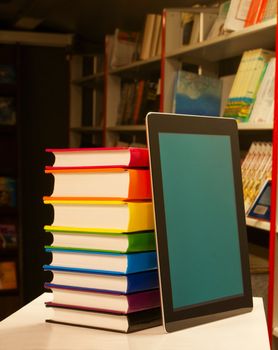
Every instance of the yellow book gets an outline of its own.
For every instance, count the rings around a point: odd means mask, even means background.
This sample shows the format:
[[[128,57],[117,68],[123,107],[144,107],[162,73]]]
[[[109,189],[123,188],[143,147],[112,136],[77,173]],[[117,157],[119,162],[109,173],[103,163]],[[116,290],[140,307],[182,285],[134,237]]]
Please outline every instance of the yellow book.
[[[54,211],[54,218],[51,227],[54,229],[61,229],[69,231],[77,231],[82,229],[83,232],[131,232],[153,230],[154,228],[153,205],[151,201],[130,202],[128,201],[109,201],[105,200],[101,201],[85,200],[73,200],[75,199],[62,200],[48,197],[44,197],[44,204],[52,204]]]

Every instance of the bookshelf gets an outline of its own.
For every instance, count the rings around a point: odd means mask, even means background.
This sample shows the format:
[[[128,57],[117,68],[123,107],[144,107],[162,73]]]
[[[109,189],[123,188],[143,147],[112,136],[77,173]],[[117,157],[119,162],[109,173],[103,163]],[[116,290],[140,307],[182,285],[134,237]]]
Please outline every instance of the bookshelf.
[[[79,147],[104,146],[104,141],[103,134],[104,130],[103,117],[103,104],[104,106],[103,97],[104,76],[103,63],[103,55],[97,54],[90,55],[73,55],[69,58],[70,62],[70,139],[70,143],[71,147]]]
[[[0,68],[1,72],[0,87],[0,98],[1,102],[0,115],[0,222],[0,319],[17,310],[21,302],[21,281],[20,277],[21,263],[20,249],[21,231],[21,212],[18,200],[20,196],[20,186],[19,139],[20,111],[20,97],[19,50],[18,46],[0,45]]]

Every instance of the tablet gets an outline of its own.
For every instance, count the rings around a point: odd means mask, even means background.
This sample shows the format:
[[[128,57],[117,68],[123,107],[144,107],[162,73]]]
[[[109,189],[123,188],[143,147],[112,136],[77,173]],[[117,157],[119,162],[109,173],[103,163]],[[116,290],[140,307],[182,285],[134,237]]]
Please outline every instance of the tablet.
[[[252,299],[245,218],[241,174],[238,134],[236,121],[231,119],[156,113],[149,113],[146,118],[148,147],[149,148],[156,230],[156,237],[163,322],[166,331],[170,332],[203,323],[246,312],[252,310]]]

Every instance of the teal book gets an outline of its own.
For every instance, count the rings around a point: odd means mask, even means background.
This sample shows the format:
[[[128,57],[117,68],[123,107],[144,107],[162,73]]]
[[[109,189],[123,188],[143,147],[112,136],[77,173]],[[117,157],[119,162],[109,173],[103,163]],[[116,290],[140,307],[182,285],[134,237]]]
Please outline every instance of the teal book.
[[[73,271],[86,272],[106,272],[123,273],[125,274],[157,269],[157,257],[155,251],[132,253],[127,254],[106,252],[88,251],[73,249],[59,249],[53,247],[44,249],[48,252],[52,254],[52,261],[50,265],[53,268],[58,268],[62,270],[68,270],[69,268]]]
[[[208,116],[214,116],[216,117],[220,115],[221,93],[222,87],[222,83],[219,79],[186,71],[180,70],[177,75],[175,86],[173,105],[173,112],[179,114],[199,115]]]

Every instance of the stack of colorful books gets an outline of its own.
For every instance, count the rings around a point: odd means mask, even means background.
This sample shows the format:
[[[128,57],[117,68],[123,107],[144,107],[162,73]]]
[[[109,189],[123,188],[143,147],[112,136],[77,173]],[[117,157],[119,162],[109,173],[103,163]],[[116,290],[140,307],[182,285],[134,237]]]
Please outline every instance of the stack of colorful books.
[[[43,267],[52,272],[53,276],[51,283],[45,283],[46,288],[52,289],[53,300],[46,303],[50,312],[49,322],[100,328],[124,332],[131,332],[160,324],[161,311],[155,246],[154,225],[149,166],[148,150],[137,148],[105,148],[101,149],[49,149],[55,156],[54,166],[47,166],[45,172],[53,175],[54,179],[53,194],[49,197],[44,197],[44,203],[52,205],[54,213],[52,225],[45,226],[45,230],[52,233],[53,243],[45,248],[52,256],[52,263]]]

